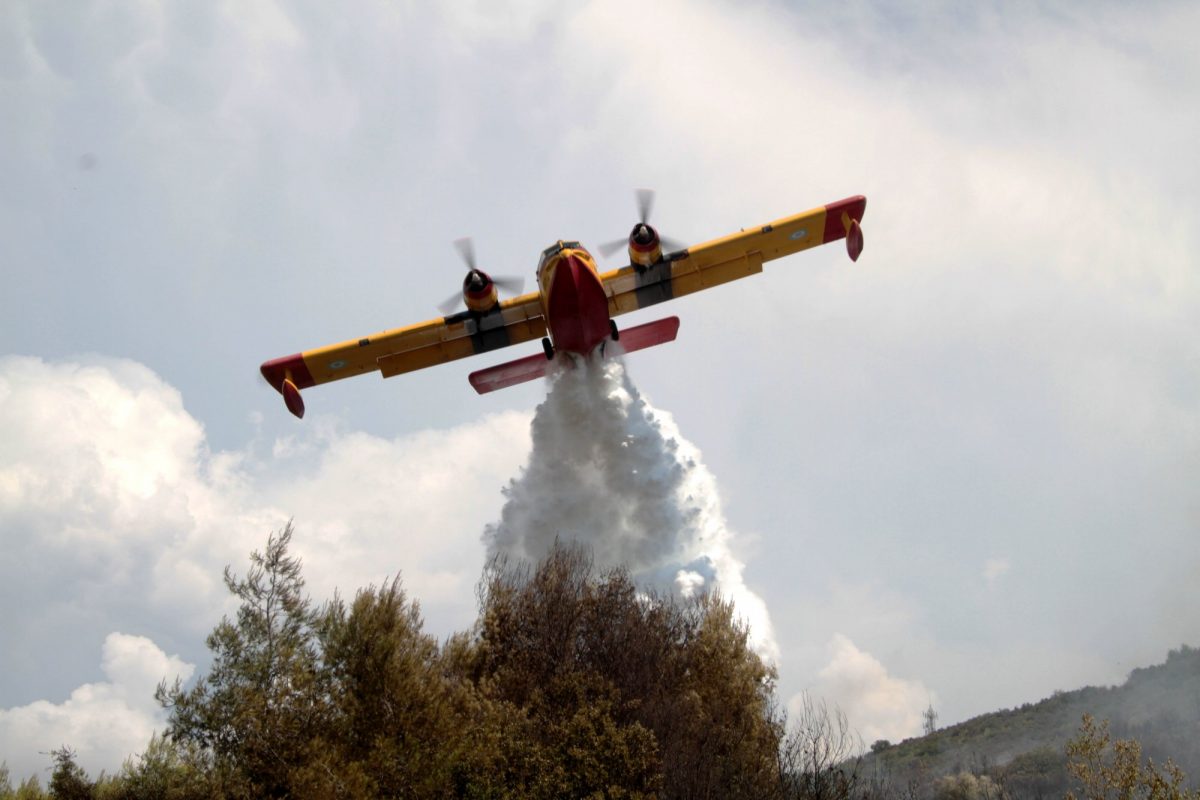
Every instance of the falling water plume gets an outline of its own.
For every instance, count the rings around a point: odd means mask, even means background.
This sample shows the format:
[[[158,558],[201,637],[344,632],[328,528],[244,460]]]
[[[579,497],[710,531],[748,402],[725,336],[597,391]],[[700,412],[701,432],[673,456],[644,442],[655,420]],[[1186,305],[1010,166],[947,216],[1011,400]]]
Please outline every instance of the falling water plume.
[[[748,623],[752,647],[764,658],[776,664],[779,656],[765,602],[744,584],[744,564],[732,553],[732,534],[726,526],[714,477],[701,460],[699,450],[681,436],[670,415],[651,406],[632,383],[620,357],[605,359],[595,356],[580,359],[550,375],[548,396],[536,411],[532,424],[532,451],[527,466],[504,490],[506,500],[499,522],[488,526],[484,535],[490,554],[534,561],[546,555],[556,540],[579,543],[590,549],[598,568],[624,565],[639,584],[687,597],[704,590],[717,591],[733,602],[738,614]]]

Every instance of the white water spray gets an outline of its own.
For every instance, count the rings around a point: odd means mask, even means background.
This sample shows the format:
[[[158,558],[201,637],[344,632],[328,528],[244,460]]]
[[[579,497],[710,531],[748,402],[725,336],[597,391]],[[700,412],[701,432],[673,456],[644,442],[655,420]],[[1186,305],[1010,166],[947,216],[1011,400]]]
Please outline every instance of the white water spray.
[[[537,409],[532,424],[533,445],[529,463],[504,491],[507,499],[499,522],[488,526],[483,536],[490,554],[530,560],[542,558],[557,540],[579,543],[590,549],[599,568],[625,565],[639,584],[688,596],[707,588],[732,600],[739,615],[749,624],[751,646],[766,660],[778,664],[779,653],[764,601],[744,585],[744,564],[734,556],[714,478],[701,461],[699,450],[682,438],[670,414],[652,408],[629,379],[620,356],[606,360],[593,356],[551,375],[549,396]]]

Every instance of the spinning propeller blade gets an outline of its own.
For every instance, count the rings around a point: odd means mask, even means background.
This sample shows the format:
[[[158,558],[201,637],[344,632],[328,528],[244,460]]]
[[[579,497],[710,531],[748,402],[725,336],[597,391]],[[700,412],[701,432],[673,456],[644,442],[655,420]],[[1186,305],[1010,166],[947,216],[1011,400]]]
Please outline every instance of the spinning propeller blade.
[[[659,240],[664,252],[679,251],[684,249],[688,246],[681,241],[668,237],[662,236],[660,233]]]
[[[603,256],[607,258],[612,256],[620,250],[624,249],[628,244],[628,239],[624,237],[619,239],[614,240],[600,244],[597,249]]]
[[[639,220],[644,224],[648,224],[650,214],[653,209],[655,198],[655,194],[654,190],[648,189],[639,189],[635,192],[639,215]]]
[[[459,291],[449,297],[437,306],[443,316],[450,316],[459,306],[464,304],[463,292]]]
[[[459,239],[455,240],[454,244],[464,262],[470,271],[477,269],[473,241],[472,237],[464,237]]]
[[[525,285],[525,279],[520,276],[492,276],[492,281],[498,288],[511,295],[520,295]]]

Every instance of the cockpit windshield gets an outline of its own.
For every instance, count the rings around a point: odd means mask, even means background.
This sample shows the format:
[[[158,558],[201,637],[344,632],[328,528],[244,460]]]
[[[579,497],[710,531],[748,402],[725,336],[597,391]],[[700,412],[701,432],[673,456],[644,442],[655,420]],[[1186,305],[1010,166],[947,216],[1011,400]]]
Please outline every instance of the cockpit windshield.
[[[538,262],[538,270],[539,273],[549,259],[561,252],[563,243],[562,242],[558,242],[544,250],[541,255]]]
[[[539,275],[545,265],[549,260],[563,251],[569,249],[582,249],[581,244],[577,241],[559,241],[544,250],[541,255],[538,262],[537,271]]]

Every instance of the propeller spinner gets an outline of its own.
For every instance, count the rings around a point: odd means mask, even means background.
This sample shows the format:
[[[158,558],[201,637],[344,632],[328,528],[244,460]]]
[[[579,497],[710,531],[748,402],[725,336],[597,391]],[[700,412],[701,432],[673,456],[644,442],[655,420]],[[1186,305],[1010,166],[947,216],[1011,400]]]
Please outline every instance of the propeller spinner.
[[[463,282],[461,292],[456,293],[437,306],[444,316],[452,314],[460,305],[465,304],[470,311],[483,313],[493,308],[498,302],[498,289],[504,290],[506,294],[519,295],[524,288],[524,279],[516,276],[492,276],[477,267],[473,241],[469,236],[455,241],[455,246],[468,270]]]

